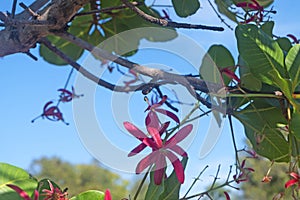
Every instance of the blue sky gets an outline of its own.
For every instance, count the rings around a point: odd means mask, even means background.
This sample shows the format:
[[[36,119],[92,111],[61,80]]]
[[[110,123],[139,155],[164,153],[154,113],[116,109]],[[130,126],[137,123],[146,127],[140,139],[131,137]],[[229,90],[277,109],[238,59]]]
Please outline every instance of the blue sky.
[[[44,104],[50,100],[57,99],[58,95],[57,89],[62,88],[64,85],[71,68],[68,66],[55,66],[47,63],[41,57],[37,62],[22,54],[14,54],[0,59],[0,76],[1,98],[0,133],[1,137],[0,154],[0,162],[6,162],[27,169],[32,160],[45,156],[51,157],[56,156],[73,163],[89,163],[93,158],[82,142],[76,129],[73,117],[72,104],[64,104],[60,107],[64,115],[65,120],[71,124],[68,126],[59,122],[52,122],[40,119],[33,123],[29,121],[41,114]],[[231,143],[229,129],[227,122],[217,144],[210,154],[203,159],[199,159],[199,147],[202,144],[204,136],[198,133],[197,137],[189,150],[190,155],[197,155],[191,159],[188,167],[186,183],[190,183],[193,177],[196,177],[201,170],[208,164],[210,169],[203,178],[202,184],[209,183],[212,179],[211,175],[215,172],[218,164],[222,164],[222,172],[225,176],[228,170],[228,165],[234,163],[234,154]],[[274,33],[280,36],[284,36],[290,33],[300,37],[300,30],[297,13],[300,5],[300,2],[288,0],[286,1],[276,1],[274,8],[278,13],[273,17],[276,22]],[[234,38],[234,32],[227,29],[222,33],[197,30],[180,30],[180,32],[198,42],[204,49],[208,49],[211,44],[222,44],[228,48],[236,57],[237,53],[236,42]],[[109,109],[106,105],[110,103],[110,92],[102,88],[97,88],[97,97],[99,101],[95,104],[98,120],[108,125],[111,129],[106,131],[111,131],[114,135],[122,131],[117,128],[110,127],[114,122]],[[194,23],[200,23],[210,25],[224,26],[213,12],[207,3],[202,1],[202,9],[195,15],[186,19],[178,19],[172,16],[172,9],[168,8],[172,19]],[[130,109],[135,113],[140,109],[141,115],[137,115],[133,120],[138,122],[144,115],[143,110],[146,106],[142,100],[143,96],[136,94],[133,99],[140,99],[141,103],[136,107],[132,103]],[[235,130],[239,147],[243,148],[245,139],[243,129],[239,123],[235,122]],[[206,131],[210,118],[200,119],[199,132],[201,133]],[[11,1],[2,1],[0,4],[0,11],[11,10]],[[129,139],[129,150],[139,143],[133,139]],[[134,61],[139,62],[150,62],[150,61],[137,56]],[[32,50],[33,55],[38,55],[38,48]],[[72,77],[70,86],[76,77],[76,73]],[[86,57],[83,57],[79,62],[84,63]],[[111,136],[115,138],[118,144],[118,136]],[[31,1],[22,1],[29,5]],[[78,93],[84,93],[84,91],[78,91]],[[172,65],[173,63],[165,63]]]

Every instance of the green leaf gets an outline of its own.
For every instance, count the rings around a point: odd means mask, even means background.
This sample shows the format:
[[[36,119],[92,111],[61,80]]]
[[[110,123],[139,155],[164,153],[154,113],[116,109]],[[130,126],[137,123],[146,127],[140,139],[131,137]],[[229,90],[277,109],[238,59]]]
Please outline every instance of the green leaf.
[[[200,68],[200,73],[202,78],[206,81],[210,82],[223,84],[222,80],[221,79],[221,75],[220,70],[227,67],[232,67],[231,71],[235,71],[235,67],[234,69],[235,63],[233,57],[228,49],[222,45],[212,45],[209,49],[208,51],[203,58]],[[230,78],[225,75],[222,75],[223,80],[225,85],[228,85],[231,80]]]
[[[247,88],[248,90],[255,91],[260,91],[262,87],[262,82],[260,80],[253,76],[253,74],[249,73],[247,74],[243,74],[243,76],[241,78],[241,85],[243,88]]]
[[[227,17],[231,20],[235,22],[237,22],[236,13],[237,12],[234,12],[230,9],[233,4],[232,0],[215,0],[215,5],[216,3],[219,12]]]
[[[178,181],[175,171],[174,169],[173,171],[169,177],[164,181],[164,190],[162,194],[161,194],[159,199],[162,200],[170,200],[179,199],[179,194],[181,185]],[[185,169],[188,159],[187,157],[184,157],[181,162],[183,166],[184,170]]]
[[[261,31],[262,30],[268,35],[271,37],[273,37],[273,31],[274,25],[274,21],[269,21],[265,22],[261,27]]]
[[[292,82],[292,91],[294,92],[297,86],[299,85],[300,81],[300,44],[298,44],[291,48],[286,57],[285,61],[288,72]]]
[[[234,115],[244,126],[246,135],[250,141],[255,151],[259,154],[271,160],[274,160],[280,162],[285,162],[289,161],[289,144],[284,135],[280,132],[279,125],[283,124],[286,125],[287,121],[282,113],[282,110],[269,104],[265,100],[261,99],[252,99],[250,104],[240,111],[235,112]]]
[[[150,182],[145,196],[145,200],[160,200],[160,196],[164,191],[164,182],[162,181],[163,182],[159,185],[156,185],[154,182],[154,171],[151,171],[150,174]]]
[[[0,163],[0,199],[7,200],[22,200],[24,199],[19,196],[19,194],[10,188],[6,186],[6,184],[10,184],[15,185],[22,189],[23,190],[31,197],[33,193],[37,186],[37,181],[30,176],[26,171],[22,169],[9,164],[4,163]]]
[[[259,4],[260,5],[264,7],[267,7],[271,5],[274,1],[275,0],[256,0]],[[234,0],[235,3],[246,2],[253,3],[252,0]]]
[[[287,72],[284,67],[284,56],[282,51],[278,43],[265,33],[254,25],[239,25],[236,29],[236,33],[238,48],[240,55],[243,59],[247,63],[251,73],[263,82],[274,86],[274,79],[282,79],[282,77],[286,77]],[[279,87],[278,85],[275,86]]]
[[[300,139],[300,122],[299,124],[300,120],[300,113],[296,112],[292,114],[292,116],[290,128],[292,132],[296,137],[299,141]]]
[[[285,37],[280,38],[276,39],[276,41],[284,52],[287,53],[292,47],[291,41],[287,38]]]
[[[199,8],[200,8],[200,4],[198,0],[172,0],[172,3],[174,7],[176,14],[181,17],[187,17],[196,13]]]
[[[72,200],[104,200],[104,198],[105,194],[103,192],[95,190],[90,190],[86,191],[75,196],[69,199]]]

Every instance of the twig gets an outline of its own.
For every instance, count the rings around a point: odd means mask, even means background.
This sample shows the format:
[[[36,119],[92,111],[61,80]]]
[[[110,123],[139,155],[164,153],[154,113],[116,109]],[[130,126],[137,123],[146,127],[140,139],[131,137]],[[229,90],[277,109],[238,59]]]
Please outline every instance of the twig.
[[[232,139],[233,144],[235,152],[236,165],[239,167],[240,167],[239,159],[238,155],[238,151],[235,139],[234,132],[233,128],[232,119],[231,115],[228,115],[229,122],[230,128]]]
[[[222,18],[220,14],[218,12],[213,5],[210,0],[208,0],[209,3],[213,10],[217,16],[221,21],[223,23],[231,30],[233,30],[233,28],[226,22],[224,18]]]
[[[17,0],[13,0],[12,11],[11,10],[12,18],[13,20],[15,18],[15,14],[16,10]]]
[[[28,51],[29,52],[26,52],[24,53],[35,61],[38,61],[38,58]]]
[[[185,194],[182,199],[186,199],[185,198],[188,194],[195,184],[200,178],[200,177],[209,166],[207,164],[204,168],[195,179]]]
[[[20,5],[20,6],[29,13],[31,13],[29,14],[33,17],[38,17],[39,15],[37,13],[32,10],[22,2],[18,4]]]
[[[180,28],[193,29],[202,29],[216,31],[224,31],[224,29],[223,27],[219,27],[202,25],[189,24],[185,23],[180,23],[169,21],[164,19],[160,19],[147,14],[126,0],[122,0],[123,3],[131,9],[138,15],[144,19],[145,20],[152,23],[160,25],[166,27]]]
[[[116,10],[121,10],[127,8],[127,6],[125,5],[121,5],[119,6],[115,6],[107,8],[97,9],[99,10],[94,10],[87,12],[78,13],[74,16],[81,16],[100,13],[105,13],[110,12]],[[141,5],[143,3],[139,2],[133,2],[131,3],[135,6]]]
[[[47,4],[50,0],[38,0],[34,1],[30,6],[27,6],[34,12],[38,11],[40,9]],[[20,13],[21,14],[16,15],[16,18],[19,19],[26,19],[30,17],[32,15],[26,10],[25,10]]]

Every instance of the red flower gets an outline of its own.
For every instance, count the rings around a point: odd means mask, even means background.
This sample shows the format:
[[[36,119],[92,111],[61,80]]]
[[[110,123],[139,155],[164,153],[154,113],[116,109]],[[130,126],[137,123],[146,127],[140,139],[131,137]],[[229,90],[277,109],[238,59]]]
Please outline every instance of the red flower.
[[[67,192],[63,192],[58,188],[54,188],[51,182],[51,181],[48,180],[49,185],[50,189],[51,190],[43,189],[42,192],[46,193],[41,195],[47,196],[43,199],[46,200],[68,200],[67,196],[68,194]]]
[[[248,177],[249,173],[256,171],[252,168],[246,168],[245,165],[246,160],[243,160],[241,165],[240,167],[240,171],[238,175],[234,175],[233,177],[237,184],[238,183],[248,181]]]
[[[239,77],[235,74],[236,73],[229,69],[230,68],[232,67],[225,67],[227,68],[223,68],[219,71],[223,74],[224,74],[232,80],[234,80],[238,82],[239,83],[241,82]]]
[[[128,87],[139,80],[138,75],[138,73],[131,69],[130,68],[129,73],[133,75],[134,79],[133,79],[129,81],[124,81],[125,87]]]
[[[158,112],[167,116],[173,119],[176,123],[180,123],[179,118],[173,113],[167,110],[159,108],[161,106],[166,102],[167,98],[167,97],[165,94],[162,98],[162,100],[157,103],[153,102],[150,103],[147,97],[145,97],[145,100],[148,104],[148,106],[145,111],[149,111],[149,112],[146,117],[146,126],[156,127],[160,127],[160,123],[156,112]]]
[[[226,198],[226,200],[230,200],[231,199],[229,195],[225,190],[224,193],[224,194]]]
[[[291,34],[287,34],[287,37],[291,38],[293,41],[293,43],[298,44],[299,44],[299,39],[297,39],[297,37]]]
[[[64,89],[59,89],[57,90],[61,92],[59,101],[64,102],[69,102],[73,100],[74,98],[78,98],[83,96],[83,94],[79,95],[76,94],[75,91],[74,87],[72,87],[72,92],[68,90]]]
[[[136,168],[136,173],[138,174],[142,172],[146,168],[154,163],[154,181],[156,185],[160,185],[165,175],[166,161],[166,157],[170,160],[174,168],[177,178],[180,183],[184,183],[184,170],[182,165],[180,161],[177,157],[173,152],[184,157],[187,157],[187,153],[177,144],[181,141],[191,132],[193,125],[188,125],[180,129],[178,132],[165,142],[163,142],[161,138],[161,134],[168,128],[169,122],[165,123],[159,130],[157,127],[147,126],[147,129],[152,138],[150,138],[139,129],[135,126],[129,122],[124,122],[124,127],[134,136],[142,142],[142,143],[131,151],[128,156],[131,156],[136,154],[143,150],[146,146],[150,147],[153,151],[139,162]]]
[[[299,174],[295,173],[296,172],[292,172],[291,171],[290,176],[293,178],[285,183],[285,188],[288,188],[293,185],[298,184],[298,188],[300,188],[300,178]]]
[[[61,121],[68,125],[69,124],[65,122],[63,118],[63,116],[61,112],[57,106],[54,106],[48,107],[54,102],[50,101],[46,103],[43,109],[43,113],[42,114],[31,121],[32,123],[37,119],[40,117],[44,118],[45,117],[50,120],[53,121]]]
[[[106,189],[105,193],[104,200],[112,200],[111,194],[109,189]]]
[[[21,197],[25,200],[32,200],[26,192],[17,186],[15,185],[9,184],[5,185],[16,191],[20,196]],[[35,190],[34,193],[34,200],[38,200],[39,198],[39,194],[37,190]]]
[[[263,21],[263,14],[264,10],[263,6],[262,6],[255,0],[251,0],[252,3],[246,2],[241,2],[236,4],[237,7],[245,8],[247,9],[251,9],[253,11],[258,11],[252,15],[250,15],[250,18],[245,20],[246,21],[242,22],[246,24],[252,21],[258,20],[256,21],[261,22]]]

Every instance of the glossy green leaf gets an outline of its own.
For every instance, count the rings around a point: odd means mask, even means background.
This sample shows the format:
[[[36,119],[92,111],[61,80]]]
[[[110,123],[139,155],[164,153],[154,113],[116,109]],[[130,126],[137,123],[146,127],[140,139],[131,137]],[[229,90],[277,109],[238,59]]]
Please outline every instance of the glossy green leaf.
[[[24,190],[30,197],[33,193],[37,186],[37,181],[30,176],[26,171],[22,169],[9,164],[4,163],[0,163],[0,199],[7,200],[22,200],[24,199],[19,196],[20,195],[10,188],[6,186],[6,184],[10,184],[15,185]]]
[[[262,82],[251,74],[252,73],[247,73],[249,74],[244,74],[241,78],[241,87],[246,88],[249,90],[254,91],[260,91],[262,87]]]
[[[164,190],[162,194],[161,194],[159,199],[162,200],[170,200],[179,199],[179,194],[181,185],[178,181],[175,171],[173,169],[173,171],[169,177],[164,181]],[[185,169],[188,159],[187,157],[184,157],[181,162],[184,168]]]
[[[232,67],[230,70],[235,71],[235,67],[234,69],[235,63],[233,57],[227,48],[222,45],[212,45],[209,49],[208,51],[203,58],[202,61],[200,68],[200,73],[203,80],[210,82],[223,84],[228,85],[228,84],[231,80],[230,78],[225,75],[222,75],[223,82],[221,79],[221,75],[220,70],[227,67]]]
[[[246,135],[250,141],[255,151],[259,154],[271,160],[274,160],[280,162],[285,162],[289,161],[289,144],[284,135],[280,131],[280,124],[287,124],[287,121],[282,113],[282,109],[272,106],[262,99],[252,99],[252,101],[247,107],[240,111],[235,112],[234,115],[244,126]]]
[[[300,113],[296,112],[292,114],[292,116],[290,128],[292,132],[296,137],[299,141],[300,139]]]
[[[254,25],[239,25],[236,29],[236,33],[238,48],[240,55],[245,61],[248,65],[250,72],[263,82],[274,86],[274,79],[282,79],[282,77],[286,77],[287,72],[284,67],[284,56],[282,51],[278,43],[265,33]]]
[[[95,190],[90,190],[86,191],[75,196],[69,199],[72,200],[104,200],[104,198],[105,194],[103,192]]]
[[[215,0],[215,5],[216,3],[219,12],[227,17],[231,20],[235,22],[237,22],[236,13],[230,9],[233,4],[233,1],[231,0]]]
[[[197,12],[197,11],[200,7],[200,2],[197,0],[172,0],[172,3],[174,7],[176,14],[181,17],[187,17],[191,15],[192,15]]]
[[[164,182],[162,181],[163,182],[159,185],[156,185],[154,182],[154,171],[151,171],[150,174],[150,182],[144,199],[147,200],[160,200],[160,196],[164,191]]]
[[[285,61],[288,72],[292,82],[292,91],[295,91],[296,87],[299,85],[300,81],[300,45],[298,44],[291,48],[286,57]]]

